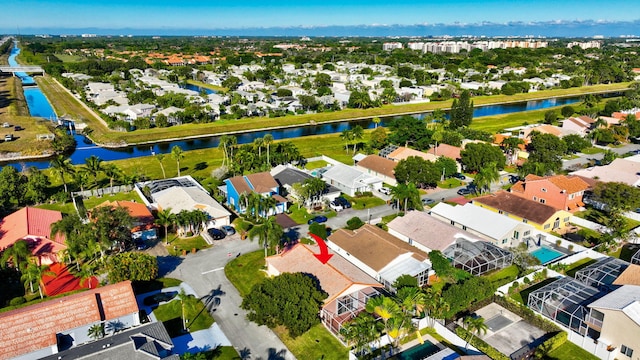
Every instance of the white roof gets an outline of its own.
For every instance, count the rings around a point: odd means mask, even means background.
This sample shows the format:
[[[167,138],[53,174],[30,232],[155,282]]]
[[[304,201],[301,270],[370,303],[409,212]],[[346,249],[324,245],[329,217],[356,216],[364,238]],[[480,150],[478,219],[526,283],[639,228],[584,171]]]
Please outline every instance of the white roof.
[[[229,216],[232,214],[228,211],[207,193],[196,187],[184,187],[174,186],[153,194],[154,201],[162,208],[171,208],[171,213],[176,214],[183,210],[191,211],[197,209],[205,212],[215,219]]]
[[[519,226],[521,223],[508,217],[480,207],[467,202],[464,206],[454,206],[441,202],[431,209],[431,213],[445,218],[467,227],[468,229],[476,231],[496,240],[502,240],[506,234],[511,233],[515,227]]]
[[[356,188],[382,182],[382,180],[376,177],[367,174],[353,167],[338,163],[337,163],[324,173],[322,177],[327,178],[348,186],[352,188]]]
[[[169,107],[157,112],[157,114],[163,114],[166,116],[168,116],[178,112],[184,111],[185,110],[174,106],[171,106]]]
[[[628,158],[618,158],[608,165],[604,166],[597,166],[572,172],[570,175],[576,175],[591,178],[596,178],[602,182],[621,182],[633,186],[640,184],[640,176],[637,174],[640,173],[640,155],[636,155]]]
[[[602,297],[588,305],[590,307],[605,309],[622,311],[637,324],[640,325],[640,286],[632,285],[625,285]]]
[[[395,282],[398,277],[407,274],[414,277],[422,272],[431,270],[431,263],[427,260],[422,262],[412,257],[410,253],[409,253],[397,258],[380,271],[379,274],[381,278],[392,284]]]

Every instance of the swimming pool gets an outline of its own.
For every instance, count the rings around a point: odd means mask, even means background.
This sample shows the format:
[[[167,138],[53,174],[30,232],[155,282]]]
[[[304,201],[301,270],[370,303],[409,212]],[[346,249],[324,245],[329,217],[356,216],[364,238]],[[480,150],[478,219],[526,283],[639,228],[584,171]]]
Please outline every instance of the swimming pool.
[[[546,264],[556,259],[565,255],[565,254],[561,252],[545,246],[543,246],[538,249],[530,253],[540,261],[542,265]]]
[[[434,354],[440,350],[436,345],[426,340],[423,344],[413,347],[400,353],[393,357],[393,359],[398,360],[413,360],[422,359]]]

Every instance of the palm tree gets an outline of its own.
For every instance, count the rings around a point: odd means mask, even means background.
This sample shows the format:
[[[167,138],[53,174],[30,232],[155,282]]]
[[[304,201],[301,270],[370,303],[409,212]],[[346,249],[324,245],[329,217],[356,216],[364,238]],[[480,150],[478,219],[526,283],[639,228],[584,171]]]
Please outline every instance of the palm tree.
[[[474,178],[474,182],[481,193],[485,190],[490,190],[491,184],[496,181],[499,180],[500,176],[495,162],[492,162],[487,164],[478,172]]]
[[[1,261],[0,266],[5,267],[7,263],[11,263],[13,268],[17,271],[24,272],[27,265],[27,262],[31,255],[32,255],[27,242],[24,240],[18,240],[12,245],[6,248],[2,253]]]
[[[223,165],[225,165],[227,159],[228,160],[230,165],[233,160],[233,146],[237,145],[237,138],[232,135],[223,135],[220,139],[218,147],[222,147],[223,153]]]
[[[84,169],[86,173],[90,175],[94,180],[94,184],[97,185],[97,179],[100,173],[103,172],[102,161],[98,156],[93,155],[85,159],[85,165]]]
[[[365,306],[365,310],[369,313],[377,316],[382,319],[386,333],[390,343],[396,343],[400,336],[403,328],[404,316],[397,303],[391,298],[384,296],[380,296],[369,299]]]
[[[360,314],[340,328],[340,334],[348,344],[354,346],[356,356],[364,355],[364,353],[370,343],[380,338],[380,329],[378,325],[380,323],[372,316],[365,312],[361,312]]]
[[[183,149],[179,146],[176,145],[172,147],[171,154],[172,158],[177,161],[178,177],[182,176],[181,175],[180,162],[185,156]]]
[[[374,123],[374,127],[376,130],[379,124],[380,124],[381,120],[379,117],[374,117],[372,120],[372,122]]]
[[[270,134],[266,134],[263,138],[263,142],[267,149],[267,163],[270,167],[271,166],[270,157],[270,144],[273,143],[274,139],[272,135]]]
[[[89,185],[90,175],[85,168],[80,168],[71,175],[73,175],[73,179],[76,185],[80,188],[81,192],[85,192],[84,191],[85,186]]]
[[[344,129],[346,130],[343,130],[340,136],[341,139],[345,141],[345,147],[348,154],[349,147],[349,143],[352,141],[353,137],[352,131],[348,129]]]
[[[95,324],[90,327],[89,327],[87,335],[93,339],[93,340],[97,340],[103,337],[104,337],[105,333],[103,324]]]
[[[113,188],[113,185],[114,179],[120,176],[122,171],[115,165],[113,164],[108,164],[103,167],[103,171],[105,174],[109,179],[110,183],[110,187]]]
[[[65,191],[68,193],[68,189],[65,177],[65,175],[72,175],[75,171],[70,159],[65,158],[63,155],[58,155],[50,161],[50,167],[52,172],[62,180]]]
[[[252,240],[257,237],[260,245],[264,247],[265,255],[265,259],[267,256],[267,249],[276,245],[279,243],[284,233],[282,226],[276,222],[276,218],[272,216],[268,218],[261,224],[257,225],[250,229],[248,234],[250,239]]]
[[[264,143],[262,138],[257,138],[253,140],[253,145],[258,151],[258,158],[261,158],[261,150]]]
[[[400,204],[403,204],[403,211],[406,212],[410,205],[419,210],[422,210],[422,204],[420,200],[420,196],[419,191],[416,186],[412,183],[408,184],[402,184],[402,183],[391,189],[391,193],[392,199],[396,201],[397,206],[396,213],[398,213],[400,208]]]
[[[470,337],[467,341],[465,346],[465,350],[467,349],[470,342],[473,338],[474,335],[480,335],[480,333],[486,334],[488,329],[487,325],[484,322],[484,318],[480,317],[475,317],[468,316],[462,321],[467,331],[471,333]]]
[[[166,173],[163,165],[163,161],[166,156],[165,154],[161,153],[155,155],[156,160],[158,160],[160,166],[163,174],[163,178],[166,178]]]
[[[359,140],[363,139],[364,132],[363,128],[359,125],[355,125],[351,130],[351,133],[352,139],[354,142],[354,146],[353,151],[355,155],[357,145],[358,145]]]
[[[440,292],[433,292],[431,288],[426,291],[425,296],[426,298],[424,310],[425,315],[429,318],[428,320],[429,327],[435,327],[435,318],[442,318],[444,314],[450,310],[450,306],[442,296]]]
[[[42,277],[46,275],[53,276],[56,274],[49,270],[49,265],[39,265],[34,261],[30,261],[24,273],[21,278],[25,283],[25,287],[28,284],[31,293],[34,293],[33,282],[37,280],[40,298],[43,299],[42,283],[41,282]]]
[[[428,298],[424,292],[420,288],[416,287],[403,287],[396,292],[394,298],[400,307],[402,312],[407,316],[416,317],[423,313],[427,305]]]
[[[165,244],[168,245],[168,227],[174,223],[174,219],[175,215],[171,213],[171,209],[170,208],[166,208],[159,211],[158,211],[157,215],[157,219],[155,220],[155,224],[159,225],[164,227],[165,240]]]

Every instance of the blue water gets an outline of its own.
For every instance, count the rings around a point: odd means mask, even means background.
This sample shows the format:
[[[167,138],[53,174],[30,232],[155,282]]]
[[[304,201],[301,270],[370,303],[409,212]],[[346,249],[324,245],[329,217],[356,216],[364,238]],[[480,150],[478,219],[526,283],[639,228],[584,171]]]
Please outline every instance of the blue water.
[[[31,116],[36,117],[41,117],[49,119],[57,119],[56,115],[51,105],[46,97],[39,88],[35,87],[28,87],[24,89],[24,93],[25,97],[29,110]]]
[[[424,344],[419,345],[402,352],[394,357],[394,359],[399,360],[420,360],[432,355],[438,352],[439,348],[429,341],[425,341]]]
[[[217,93],[217,91],[210,89],[202,87],[196,86],[197,85],[189,84],[188,83],[181,86],[186,89],[195,91],[199,92],[199,93],[203,91],[207,94],[212,94]]]
[[[532,252],[531,251],[531,255],[539,259],[541,264],[546,264],[556,259],[565,255],[564,253],[555,250],[547,247],[543,246],[538,249]]]
[[[13,49],[12,49],[9,57],[8,60],[10,66],[19,66],[21,65],[17,63],[16,58],[20,52],[20,48],[17,47],[17,42],[15,42],[14,45]],[[21,72],[17,72],[15,75],[21,79],[23,85],[34,85],[35,83],[34,79],[32,77],[25,73]]]

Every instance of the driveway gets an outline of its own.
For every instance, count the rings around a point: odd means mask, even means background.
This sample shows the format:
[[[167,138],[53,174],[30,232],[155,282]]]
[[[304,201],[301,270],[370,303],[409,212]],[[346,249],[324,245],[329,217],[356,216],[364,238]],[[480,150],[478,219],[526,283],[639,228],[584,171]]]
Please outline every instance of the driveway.
[[[259,249],[257,242],[243,241],[234,236],[215,242],[213,247],[185,257],[176,258],[172,257],[165,257],[159,258],[160,270],[160,276],[176,278],[186,282],[192,287],[197,296],[201,298],[207,295],[212,295],[219,299],[219,304],[211,313],[217,323],[243,359],[296,359],[279,339],[267,326],[259,326],[247,320],[245,311],[240,308],[242,298],[236,289],[227,279],[224,273],[224,266],[239,254],[251,252]]]

